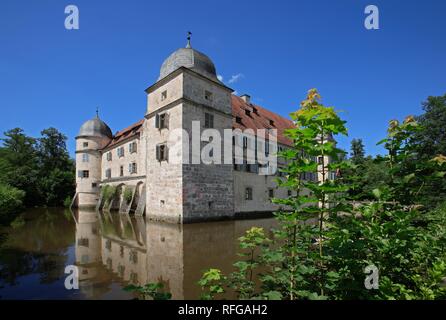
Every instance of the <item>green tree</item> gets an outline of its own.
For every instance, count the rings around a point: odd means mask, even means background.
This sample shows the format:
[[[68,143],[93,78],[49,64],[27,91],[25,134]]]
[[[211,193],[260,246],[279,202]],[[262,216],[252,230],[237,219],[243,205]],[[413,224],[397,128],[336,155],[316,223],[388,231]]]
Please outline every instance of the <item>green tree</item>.
[[[422,104],[424,112],[425,113],[417,117],[417,120],[423,129],[416,134],[415,139],[417,141],[419,150],[419,156],[424,157],[431,158],[439,154],[446,155],[446,94],[442,96],[429,96],[426,101]]]
[[[38,140],[37,155],[39,162],[40,175],[39,184],[41,188],[44,203],[49,206],[58,206],[63,205],[64,201],[68,195],[74,194],[74,188],[75,170],[73,161],[69,157],[66,147],[66,143],[67,137],[54,128],[49,128],[41,131],[41,136]]]
[[[6,185],[0,184],[0,223],[6,223],[13,220],[16,214],[20,212],[23,208],[23,201],[25,194],[24,192],[13,187]]]
[[[352,163],[358,164],[363,162],[365,158],[365,151],[362,139],[353,139],[351,142],[351,154],[350,152],[351,160],[354,162]]]
[[[0,149],[0,183],[9,185],[25,192],[24,205],[28,207],[41,205],[54,206],[62,205],[65,198],[74,193],[74,163],[69,157],[66,147],[66,137],[55,128],[44,129],[41,133],[41,137],[37,139],[28,136],[19,128],[15,128],[4,133],[5,138],[2,138],[3,145]]]
[[[362,206],[357,211],[353,217],[339,216],[334,219],[328,234],[329,241],[327,245],[333,251],[331,264],[334,269],[344,269],[344,275],[340,280],[334,293],[334,298],[387,299],[445,299],[446,289],[440,285],[446,274],[446,257],[444,247],[444,238],[439,231],[445,228],[444,214],[439,217],[428,215],[417,206],[418,198],[417,194],[425,182],[443,175],[446,168],[446,158],[439,157],[427,162],[418,161],[413,167],[407,165],[412,159],[415,146],[412,138],[419,128],[413,117],[407,117],[401,125],[396,119],[390,122],[387,138],[382,141],[389,154],[385,158],[391,178],[387,184],[373,191],[375,201]],[[363,285],[364,277],[364,267],[373,265],[379,269],[379,288],[370,291]],[[420,169],[426,174],[419,182],[415,177]]]
[[[41,203],[41,194],[38,185],[39,170],[35,139],[26,135],[21,128],[14,128],[4,133],[5,138],[2,138],[3,146],[0,150],[0,181],[25,192],[24,202],[26,206],[32,206]]]
[[[446,155],[446,94],[442,96],[430,96],[423,104],[424,113],[416,118],[419,123],[420,129],[413,137],[416,148],[416,158],[421,161],[431,159],[439,155]],[[432,209],[443,202],[446,191],[446,179],[431,181],[431,185],[425,185],[419,194],[422,199],[422,204]]]

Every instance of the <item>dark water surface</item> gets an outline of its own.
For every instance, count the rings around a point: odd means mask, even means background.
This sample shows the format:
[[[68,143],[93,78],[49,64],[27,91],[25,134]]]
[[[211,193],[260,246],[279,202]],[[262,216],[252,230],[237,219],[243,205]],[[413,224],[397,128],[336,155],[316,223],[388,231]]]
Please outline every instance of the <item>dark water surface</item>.
[[[201,292],[197,283],[204,269],[215,267],[227,272],[231,270],[232,263],[237,259],[238,244],[237,239],[252,226],[259,226],[269,230],[274,224],[274,219],[241,220],[180,225],[146,221],[145,217],[138,217],[114,213],[98,213],[90,211],[71,211],[64,209],[33,209],[26,212],[9,227],[0,228],[0,299],[134,299],[133,294],[123,291],[123,287],[131,283],[141,285],[150,282],[162,282],[175,299],[198,299]],[[79,273],[79,289],[66,290],[65,285],[65,268],[70,265],[77,265]]]

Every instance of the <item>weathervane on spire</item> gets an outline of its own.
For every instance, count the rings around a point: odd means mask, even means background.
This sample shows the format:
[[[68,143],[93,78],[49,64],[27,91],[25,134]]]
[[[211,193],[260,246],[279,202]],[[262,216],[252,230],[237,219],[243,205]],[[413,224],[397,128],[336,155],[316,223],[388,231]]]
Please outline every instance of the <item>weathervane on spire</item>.
[[[188,41],[186,47],[187,48],[191,48],[191,36],[192,34],[189,30],[187,34],[187,39]]]
[[[100,108],[96,107],[96,117],[99,118],[99,109]]]

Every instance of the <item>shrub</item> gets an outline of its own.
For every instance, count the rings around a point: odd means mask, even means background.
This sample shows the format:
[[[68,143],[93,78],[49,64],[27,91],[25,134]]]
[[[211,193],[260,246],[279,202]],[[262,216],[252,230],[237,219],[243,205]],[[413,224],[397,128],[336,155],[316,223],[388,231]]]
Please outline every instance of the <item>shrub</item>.
[[[23,200],[25,196],[25,192],[13,187],[6,185],[0,185],[0,222],[10,221],[14,219],[16,214],[23,210]]]
[[[116,187],[109,185],[105,185],[102,190],[103,200],[104,198],[105,203],[109,203],[113,198],[116,192]]]
[[[123,196],[127,203],[131,203],[129,202],[131,201],[133,196],[133,192],[132,188],[128,187],[126,187],[124,192]]]
[[[69,208],[71,205],[72,200],[71,196],[67,196],[64,201],[63,203],[65,208]]]

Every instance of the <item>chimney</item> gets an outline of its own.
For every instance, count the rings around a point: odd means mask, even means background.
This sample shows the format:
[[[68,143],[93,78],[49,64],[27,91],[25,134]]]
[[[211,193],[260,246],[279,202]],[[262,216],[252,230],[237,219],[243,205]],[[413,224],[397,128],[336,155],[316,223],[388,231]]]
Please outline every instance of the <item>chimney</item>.
[[[245,103],[250,104],[250,96],[246,94],[244,94],[239,97],[242,98],[242,101],[243,99]]]

